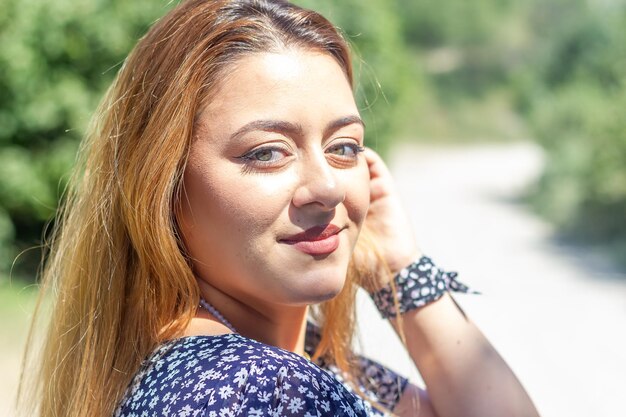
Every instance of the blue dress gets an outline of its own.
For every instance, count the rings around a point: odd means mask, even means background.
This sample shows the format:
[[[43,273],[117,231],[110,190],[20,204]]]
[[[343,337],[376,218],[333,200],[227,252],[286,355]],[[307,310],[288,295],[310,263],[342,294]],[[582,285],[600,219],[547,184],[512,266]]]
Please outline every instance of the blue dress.
[[[385,414],[362,399],[346,385],[337,369],[323,364],[319,366],[294,353],[235,334],[212,336],[192,336],[168,341],[156,349],[144,362],[128,388],[115,413],[115,417],[141,417],[164,416],[172,417],[279,416],[379,416]],[[362,369],[359,387],[369,400],[391,410],[407,384],[407,380],[378,364],[365,358],[359,358],[359,365]],[[311,349],[317,335],[307,336],[307,350]]]

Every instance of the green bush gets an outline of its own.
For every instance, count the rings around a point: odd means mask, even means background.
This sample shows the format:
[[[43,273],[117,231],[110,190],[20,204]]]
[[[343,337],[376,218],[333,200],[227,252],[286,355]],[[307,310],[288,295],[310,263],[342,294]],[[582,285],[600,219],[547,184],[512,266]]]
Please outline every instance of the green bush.
[[[165,12],[169,6],[165,1],[135,0],[131,2],[95,0],[80,2],[69,0],[56,0],[52,2],[41,0],[4,0],[0,17],[0,149],[0,265],[0,273],[7,271],[18,253],[28,249],[17,260],[14,274],[33,276],[41,255],[38,247],[44,224],[52,217],[74,159],[75,150],[90,116],[128,51],[153,20]]]
[[[558,22],[552,26],[554,34],[535,55],[536,72],[519,85],[521,107],[526,113],[536,137],[547,151],[548,161],[546,171],[538,183],[532,199],[539,211],[555,223],[564,235],[584,243],[605,245],[616,248],[622,261],[626,260],[626,148],[626,118],[623,113],[626,108],[626,4],[613,2],[611,10],[598,6],[591,8],[587,2],[561,3],[563,11]],[[537,27],[539,37],[547,29]]]

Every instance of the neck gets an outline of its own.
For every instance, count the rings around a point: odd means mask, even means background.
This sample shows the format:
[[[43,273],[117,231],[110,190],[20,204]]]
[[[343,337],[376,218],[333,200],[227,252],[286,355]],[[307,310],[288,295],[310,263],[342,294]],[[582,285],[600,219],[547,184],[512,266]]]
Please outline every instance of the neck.
[[[232,325],[237,332],[243,336],[302,355],[304,351],[304,344],[308,306],[260,305],[251,301],[242,302],[218,290],[199,279],[200,292],[202,297],[219,311]],[[195,317],[185,333],[210,335],[228,333],[226,327],[215,323],[216,317],[203,310]]]

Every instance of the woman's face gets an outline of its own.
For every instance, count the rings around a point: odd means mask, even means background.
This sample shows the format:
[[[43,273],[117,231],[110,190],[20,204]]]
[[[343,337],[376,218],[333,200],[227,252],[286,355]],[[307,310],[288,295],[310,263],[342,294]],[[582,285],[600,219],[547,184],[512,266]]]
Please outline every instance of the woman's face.
[[[369,204],[369,175],[366,162],[360,151],[363,145],[364,131],[349,83],[336,61],[328,55],[299,49],[289,49],[279,53],[261,53],[247,56],[237,61],[211,97],[211,102],[200,114],[184,177],[183,205],[178,219],[186,246],[197,275],[215,289],[248,305],[275,304],[299,305],[319,302],[335,296],[343,286],[349,260]]]

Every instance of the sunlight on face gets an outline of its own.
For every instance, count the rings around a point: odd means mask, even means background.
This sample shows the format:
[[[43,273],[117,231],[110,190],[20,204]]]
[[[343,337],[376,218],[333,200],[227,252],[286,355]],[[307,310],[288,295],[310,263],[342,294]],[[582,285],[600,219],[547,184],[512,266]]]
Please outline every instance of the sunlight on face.
[[[198,277],[222,292],[249,305],[263,303],[297,305],[318,302],[336,295],[343,286],[349,260],[369,204],[369,173],[362,152],[364,131],[349,83],[337,62],[330,55],[297,49],[288,49],[280,52],[249,55],[237,61],[200,115],[184,178],[185,202],[179,220],[185,243]]]

